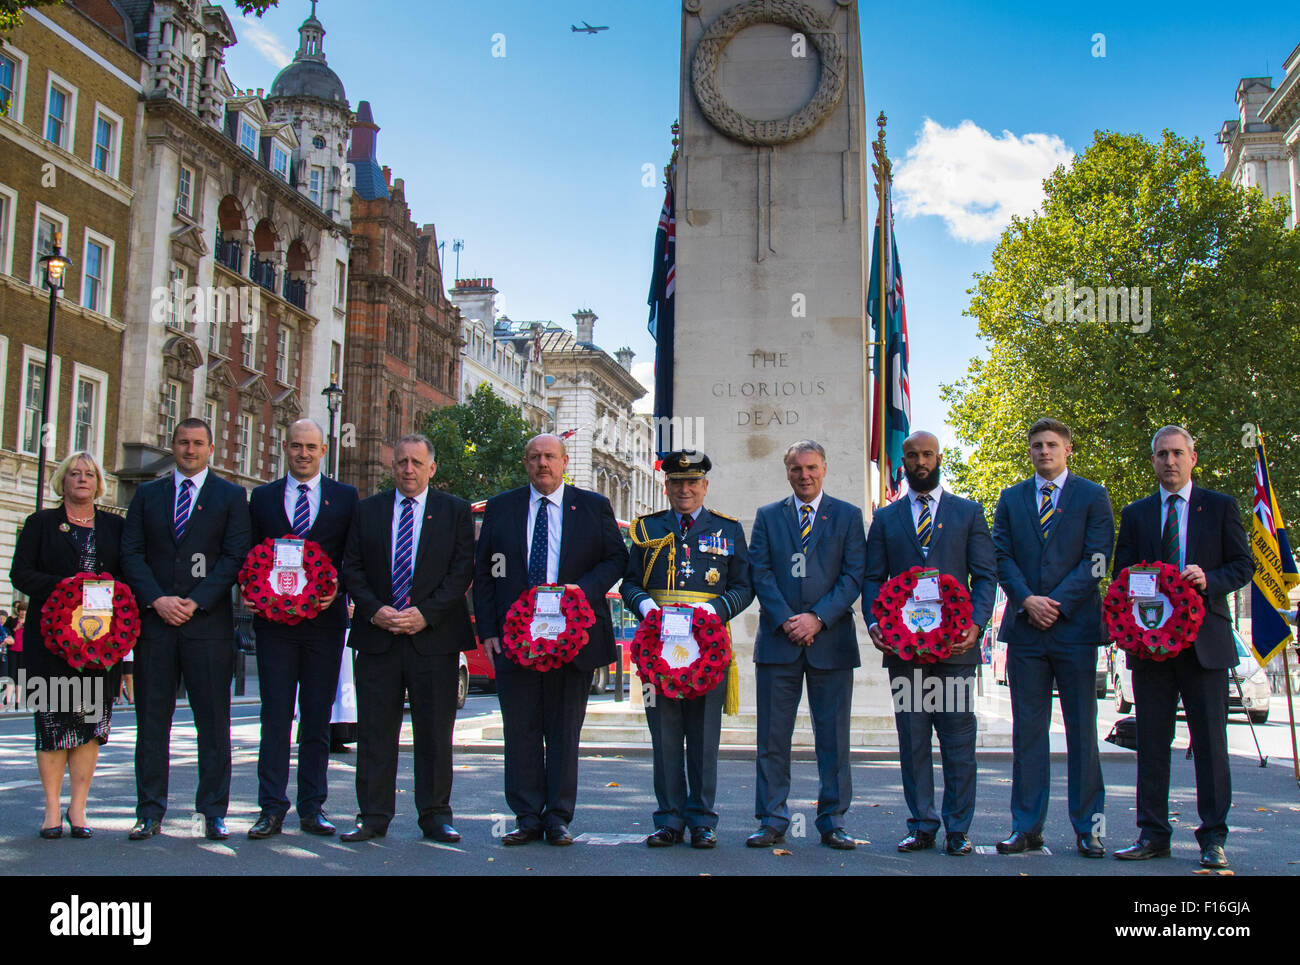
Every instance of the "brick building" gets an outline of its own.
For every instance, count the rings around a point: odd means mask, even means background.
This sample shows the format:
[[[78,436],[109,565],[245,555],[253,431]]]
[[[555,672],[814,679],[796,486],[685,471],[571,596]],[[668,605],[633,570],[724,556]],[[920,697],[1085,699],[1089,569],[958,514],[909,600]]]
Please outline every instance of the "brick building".
[[[35,505],[38,439],[47,366],[45,352],[49,299],[39,258],[50,252],[57,236],[71,264],[58,302],[51,375],[50,423],[46,443],[46,481],[58,460],[75,448],[94,452],[106,469],[107,492],[101,503],[110,506],[126,504],[114,473],[120,463],[118,410],[126,311],[131,209],[138,187],[133,166],[146,66],[131,44],[131,26],[109,2],[84,2],[23,12],[24,23],[0,42],[0,382],[0,573],[8,574],[17,531]],[[0,580],[0,608],[12,603],[8,580]],[[54,493],[46,490],[46,506],[54,502]]]
[[[455,403],[460,375],[460,314],[445,294],[434,225],[416,226],[404,197],[404,181],[379,165],[376,152],[378,128],[368,102],[359,102],[348,158],[356,177],[351,202],[352,246],[347,288],[347,333],[343,415],[352,443],[340,450],[340,478],[369,495],[392,465],[393,444],[402,434],[422,430],[427,416],[438,407]]]

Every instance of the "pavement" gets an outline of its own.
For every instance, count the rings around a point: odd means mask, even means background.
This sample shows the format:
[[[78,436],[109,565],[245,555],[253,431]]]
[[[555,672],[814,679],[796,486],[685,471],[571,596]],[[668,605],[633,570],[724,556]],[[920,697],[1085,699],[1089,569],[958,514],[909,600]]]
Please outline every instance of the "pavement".
[[[643,748],[583,750],[573,848],[554,848],[541,843],[505,849],[496,840],[514,825],[505,813],[499,743],[458,744],[452,802],[463,841],[455,847],[422,840],[414,819],[411,754],[399,756],[398,812],[387,837],[355,846],[302,834],[291,811],[285,833],[267,841],[249,841],[245,833],[256,818],[257,702],[238,701],[232,711],[234,766],[228,842],[203,840],[189,812],[197,781],[196,738],[187,706],[178,707],[172,734],[171,803],[162,835],[143,843],[125,840],[134,818],[134,711],[125,705],[115,710],[111,740],[102,748],[87,820],[97,832],[91,840],[42,841],[35,835],[43,816],[28,714],[0,718],[0,873],[54,875],[214,875],[535,874],[565,875],[827,874],[1029,876],[1193,875],[1196,871],[1194,771],[1184,754],[1187,733],[1181,722],[1172,762],[1171,811],[1176,822],[1172,858],[1133,864],[1079,858],[1065,812],[1064,754],[1053,754],[1052,802],[1046,832],[1046,853],[999,857],[992,845],[1007,834],[1012,757],[1002,748],[980,750],[977,811],[971,835],[977,854],[950,859],[934,851],[904,856],[896,851],[906,818],[895,751],[855,751],[854,798],[845,828],[861,842],[851,853],[821,847],[815,829],[816,767],[811,761],[795,761],[791,802],[794,823],[782,853],[745,848],[744,838],[753,831],[753,752],[731,754],[719,763],[719,848],[707,853],[685,847],[651,850],[640,843],[653,828],[652,765]],[[1235,875],[1295,875],[1300,868],[1300,793],[1293,775],[1284,699],[1276,698],[1271,722],[1256,728],[1270,763],[1261,769],[1245,719],[1235,719],[1229,726],[1234,797],[1228,853]],[[1108,746],[1103,765],[1108,791],[1107,849],[1127,846],[1134,839],[1135,755]],[[329,814],[342,827],[355,811],[355,752],[331,757]],[[462,729],[496,713],[495,697],[473,695],[460,713]],[[1098,730],[1105,734],[1113,709],[1103,704]],[[608,696],[593,698],[593,706],[613,700]],[[938,754],[935,782],[942,782]],[[409,746],[409,721],[402,737]]]

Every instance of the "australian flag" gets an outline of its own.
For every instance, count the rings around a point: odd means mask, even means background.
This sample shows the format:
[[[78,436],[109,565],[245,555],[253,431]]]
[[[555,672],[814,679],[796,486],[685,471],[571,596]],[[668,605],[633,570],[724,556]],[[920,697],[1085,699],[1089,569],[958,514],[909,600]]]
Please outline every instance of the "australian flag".
[[[675,206],[674,187],[676,163],[667,172],[666,194],[655,237],[653,271],[648,299],[649,309],[649,332],[656,342],[655,359],[655,386],[654,414],[656,427],[668,426],[673,413],[673,367],[675,312]],[[663,438],[661,429],[656,432],[655,446],[660,455],[674,448],[671,438]]]
[[[886,480],[886,499],[891,500],[900,495],[902,479],[902,445],[910,431],[909,351],[902,276],[894,232],[890,197],[887,193],[874,238],[867,310],[872,319],[875,341],[880,342],[882,321],[884,328],[884,351],[876,350],[874,366],[875,388],[872,405],[867,409],[871,414],[871,457]],[[885,425],[883,458],[881,452],[879,412],[880,384],[883,377],[885,385]],[[887,259],[884,269],[887,291],[882,307],[879,293],[881,272],[879,259],[884,252]]]

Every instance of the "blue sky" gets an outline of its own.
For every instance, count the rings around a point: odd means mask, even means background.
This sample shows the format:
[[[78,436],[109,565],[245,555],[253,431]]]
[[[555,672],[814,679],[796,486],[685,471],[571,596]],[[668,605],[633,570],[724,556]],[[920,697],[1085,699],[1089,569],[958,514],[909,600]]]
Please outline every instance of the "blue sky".
[[[446,247],[446,277],[456,273],[451,239],[462,238],[459,276],[492,276],[511,318],[563,321],[582,306],[597,311],[596,342],[609,351],[627,343],[643,365],[653,359],[645,306],[661,187],[642,185],[643,164],[660,169],[670,153],[669,125],[677,117],[681,3],[674,0],[478,1],[471,3],[320,0],[317,14],[326,27],[325,51],[353,106],[368,99],[380,126],[378,158],[403,179],[415,222],[434,222]],[[1223,169],[1216,130],[1237,112],[1232,98],[1240,77],[1270,75],[1279,83],[1282,61],[1300,40],[1300,4],[1130,3],[1077,4],[940,2],[861,4],[868,116],[887,111],[889,151],[900,180],[897,230],[908,304],[914,427],[943,428],[947,416],[937,386],[958,379],[981,348],[973,319],[963,316],[974,272],[985,270],[1007,212],[1031,208],[1052,165],[1087,147],[1097,129],[1135,132],[1155,140],[1164,128],[1205,142],[1210,171]],[[237,87],[267,87],[297,46],[297,28],[310,9],[307,0],[282,0],[261,21],[233,18],[240,43],[227,53],[227,69]],[[569,31],[584,20],[612,28],[593,37]],[[1093,56],[1098,33],[1105,36],[1105,57]]]

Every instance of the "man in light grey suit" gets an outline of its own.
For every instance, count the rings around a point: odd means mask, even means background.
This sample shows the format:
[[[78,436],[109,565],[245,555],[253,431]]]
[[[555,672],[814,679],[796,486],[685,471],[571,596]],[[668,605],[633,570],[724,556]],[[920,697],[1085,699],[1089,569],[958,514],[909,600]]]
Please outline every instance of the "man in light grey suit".
[[[861,509],[822,493],[827,470],[824,447],[807,439],[791,446],[784,459],[792,496],[758,509],[750,549],[751,579],[761,607],[759,629],[755,643],[757,723],[756,815],[761,828],[746,841],[750,847],[769,847],[782,841],[789,824],[790,757],[794,726],[805,678],[813,724],[820,785],[816,823],[823,845],[844,850],[855,848],[855,841],[843,830],[843,817],[852,799],[849,735],[854,668],[861,664],[851,607],[861,593],[867,561]]]
[[[975,808],[977,726],[974,711],[974,680],[980,651],[974,646],[992,612],[996,589],[996,558],[981,504],[944,491],[940,483],[941,454],[937,437],[927,432],[916,432],[903,442],[903,469],[910,489],[906,495],[874,513],[867,541],[867,575],[862,608],[875,646],[885,654],[884,665],[890,673],[905,799],[909,809],[908,835],[897,847],[901,853],[933,848],[941,816],[935,807],[932,763],[931,728],[939,735],[944,781],[942,820],[946,833],[945,854],[961,857],[973,851],[967,835]],[[914,566],[924,566],[955,578],[970,591],[973,622],[964,640],[953,646],[951,655],[938,662],[918,666],[914,661],[901,659],[888,650],[871,611],[883,583]]]

